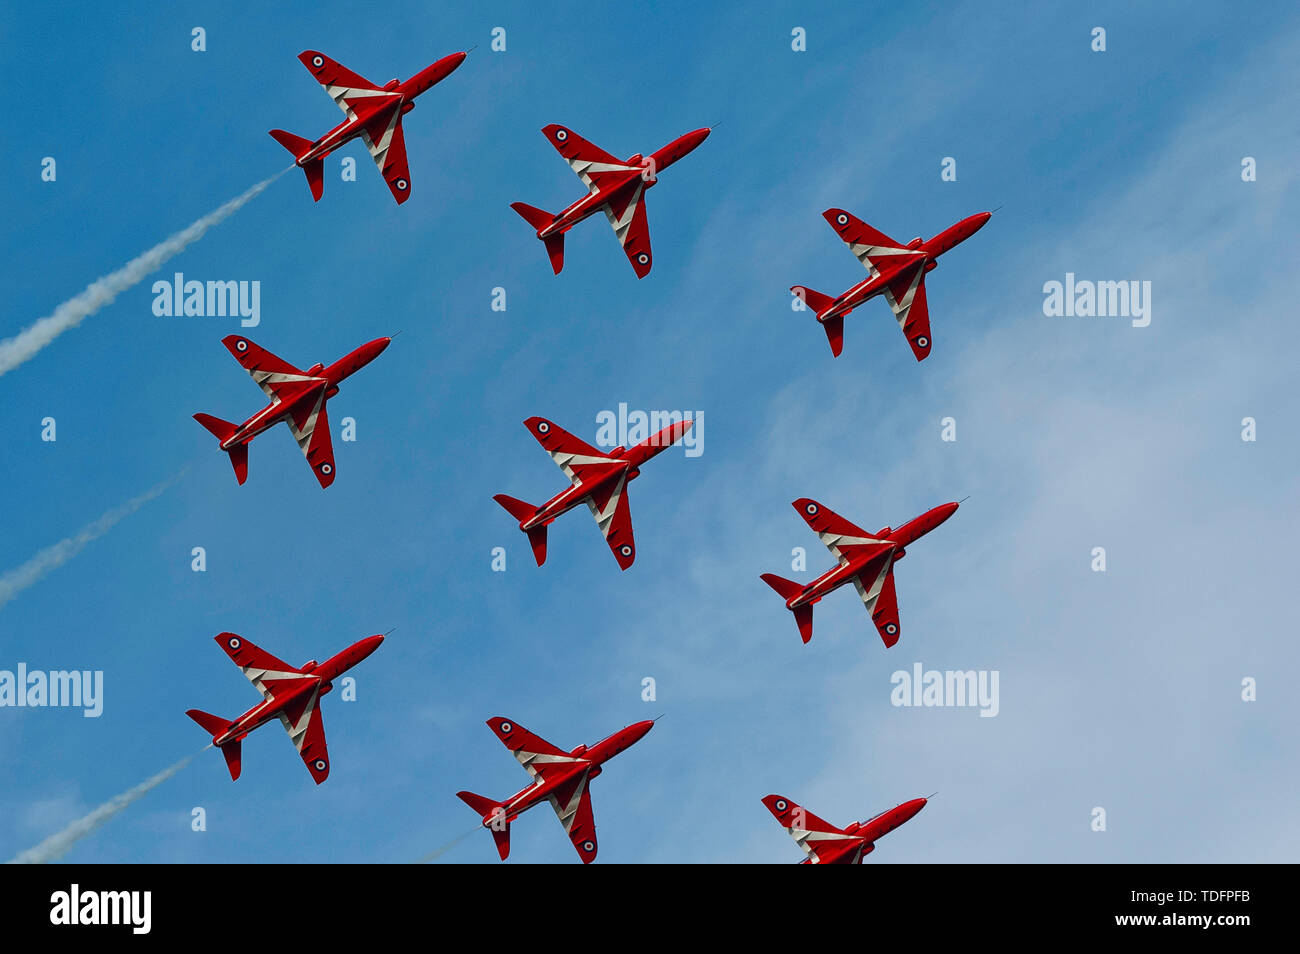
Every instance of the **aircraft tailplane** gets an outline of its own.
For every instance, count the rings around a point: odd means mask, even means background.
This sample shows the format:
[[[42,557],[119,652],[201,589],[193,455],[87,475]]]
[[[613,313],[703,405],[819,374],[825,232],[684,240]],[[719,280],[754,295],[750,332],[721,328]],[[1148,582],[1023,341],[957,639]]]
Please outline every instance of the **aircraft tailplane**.
[[[510,823],[504,816],[504,804],[468,791],[457,792],[459,798],[480,815],[484,826],[491,831],[500,858],[504,860],[508,857],[510,848]]]

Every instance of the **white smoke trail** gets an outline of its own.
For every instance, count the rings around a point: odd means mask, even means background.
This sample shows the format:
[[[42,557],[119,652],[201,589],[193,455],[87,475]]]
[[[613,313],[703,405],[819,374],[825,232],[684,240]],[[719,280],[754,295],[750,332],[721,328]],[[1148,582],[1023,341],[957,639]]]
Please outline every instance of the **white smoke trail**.
[[[196,756],[191,755],[125,792],[115,796],[105,803],[30,849],[23,851],[6,864],[38,864],[56,861],[70,850],[77,841],[89,835],[160,784],[175,775]]]
[[[246,204],[287,171],[291,166],[254,186],[132,260],[121,268],[93,282],[79,294],[57,306],[51,314],[37,321],[13,337],[0,341],[0,375],[7,373],[35,355],[59,335],[81,323],[84,319],[110,303],[121,293],[132,287]]]
[[[72,559],[88,544],[103,535],[117,523],[160,495],[176,482],[186,471],[180,473],[127,502],[109,511],[71,536],[40,551],[22,565],[0,576],[0,609],[23,591],[41,580],[50,572]]]
[[[458,845],[473,834],[481,829],[482,825],[477,825],[444,845],[419,859],[414,863],[419,864],[428,863],[438,858]]]

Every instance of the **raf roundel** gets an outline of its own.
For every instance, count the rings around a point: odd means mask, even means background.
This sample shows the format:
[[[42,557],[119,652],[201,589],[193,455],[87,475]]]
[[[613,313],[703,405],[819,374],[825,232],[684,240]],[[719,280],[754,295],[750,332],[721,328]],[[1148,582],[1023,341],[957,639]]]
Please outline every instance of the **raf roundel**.
[[[315,768],[319,771],[324,771],[327,763],[324,759],[317,759],[314,763]]]
[[[786,801],[783,799],[779,799],[775,802],[775,806],[778,811],[784,812],[788,806]]]
[[[929,343],[927,336],[919,336],[916,340],[917,346],[923,348],[928,347]]]
[[[327,475],[331,474],[333,470],[332,466],[328,463],[325,463],[320,466],[321,473]]]
[[[233,650],[237,650],[241,645],[241,641],[237,637],[233,637],[228,640],[228,644],[229,648]]]
[[[595,848],[595,844],[591,840],[587,840],[582,843],[582,847],[584,851],[589,852],[593,851]]]
[[[568,139],[568,131],[564,129],[559,129],[556,133],[556,139],[562,142]]]
[[[500,725],[499,730],[504,736],[508,734],[514,729],[511,723],[503,721]]]
[[[537,429],[540,433],[544,434],[549,432],[550,428],[549,422],[542,421],[537,425]]]
[[[814,503],[808,503],[805,508],[805,512],[809,515],[817,515],[819,507]]]
[[[626,544],[619,548],[620,552],[624,557],[628,557],[632,555],[633,550],[631,546]]]
[[[841,213],[836,217],[836,221],[841,225],[846,225],[848,221],[848,217],[845,213]]]
[[[889,635],[893,635],[897,633],[898,629],[897,625],[892,622],[886,625],[885,630]]]
[[[239,339],[236,343],[236,349],[240,352],[246,352],[248,348],[248,342],[243,339]]]
[[[312,57],[312,64],[318,68],[323,66],[324,59],[319,55]]]
[[[638,254],[637,259],[638,263],[644,265],[649,262],[649,257],[645,252]]]
[[[408,188],[408,184],[407,180],[403,178],[399,178],[395,184],[399,191],[404,191]]]

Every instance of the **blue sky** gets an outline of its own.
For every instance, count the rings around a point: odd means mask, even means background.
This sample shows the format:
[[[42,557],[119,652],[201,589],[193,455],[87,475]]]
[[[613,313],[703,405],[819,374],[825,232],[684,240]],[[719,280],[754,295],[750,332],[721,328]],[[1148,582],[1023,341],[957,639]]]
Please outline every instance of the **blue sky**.
[[[413,198],[399,209],[358,142],[329,160],[321,203],[294,170],[160,273],[261,282],[262,321],[248,336],[299,366],[331,361],[371,337],[404,332],[331,403],[332,420],[357,419],[358,442],[337,444],[338,481],[322,493],[283,428],[254,442],[243,488],[192,412],[243,420],[262,399],[220,343],[234,319],[156,318],[148,280],[0,380],[0,466],[7,492],[0,569],[9,568],[189,465],[179,483],[0,611],[0,667],[103,669],[105,712],[0,709],[0,852],[9,857],[205,743],[187,707],[235,716],[258,698],[211,640],[231,629],[293,663],[324,658],[367,634],[397,630],[357,671],[359,701],[324,700],[333,776],[318,789],[274,725],[245,741],[243,778],[233,784],[212,751],[72,851],[71,861],[409,861],[450,842],[476,824],[455,790],[507,796],[527,779],[482,722],[504,714],[565,748],[664,712],[662,723],[592,784],[602,862],[793,862],[800,856],[758,800],[777,791],[842,824],[938,789],[925,812],[880,843],[871,863],[993,861],[1294,861],[1299,832],[1292,580],[1297,522],[1294,273],[1298,205],[1294,90],[1300,19],[1290,4],[1244,19],[1207,4],[1099,4],[1082,13],[1025,5],[886,8],[645,4],[593,18],[587,5],[353,5],[320,3],[235,14],[200,5],[15,8],[0,11],[0,66],[14,131],[0,157],[6,188],[2,338],[287,163],[269,128],[316,138],[340,115],[294,57],[314,47],[380,84],[478,43],[465,64],[405,118]],[[597,413],[619,406],[704,411],[704,454],[663,454],[630,489],[639,559],[621,574],[588,517],[576,512],[551,527],[549,563],[539,570],[493,492],[540,502],[564,480],[519,422],[538,413],[591,440]],[[797,282],[835,295],[864,274],[819,215],[839,205],[904,242],[1000,204],[1000,212],[928,278],[934,354],[918,366],[881,301],[850,316],[840,359],[786,291]],[[538,129],[564,123],[615,154],[645,153],[702,124],[722,126],[647,196],[655,269],[637,282],[606,225],[594,219],[570,233],[561,277],[509,202],[559,209],[582,189]],[[788,503],[807,494],[873,530],[971,494],[956,517],[913,547],[897,572],[903,640],[886,652],[852,591],[822,601],[808,647],[759,572],[809,579],[831,562]],[[892,707],[890,675],[919,661],[927,668],[1000,671],[1000,714]],[[1044,317],[1042,285],[1070,272],[1087,279],[1152,281],[1152,323]],[[515,824],[512,862],[577,862],[556,821],[542,808]],[[438,860],[496,863],[490,838],[475,833]],[[357,182],[339,181],[340,157],[356,157]],[[206,547],[208,572],[190,572],[191,547]],[[490,571],[494,546],[508,548],[508,572]],[[793,546],[808,548],[808,571],[789,569]],[[940,441],[942,417],[957,418],[958,441]],[[957,158],[957,182],[940,181],[942,157]],[[1107,29],[1107,52],[1090,51],[1092,27]],[[40,181],[42,157],[57,159],[57,182]],[[1107,572],[1089,570],[1094,546],[1107,548]],[[808,52],[790,51],[794,26],[807,29]],[[58,442],[40,441],[44,416],[57,419]],[[1240,700],[1246,676],[1259,679],[1258,702]],[[207,52],[190,51],[192,27],[206,28]],[[1239,439],[1244,416],[1257,418],[1258,441]],[[1089,830],[1093,807],[1107,809],[1107,832]],[[1257,159],[1258,181],[1241,181],[1242,157]],[[207,832],[190,831],[193,807],[207,810]],[[507,51],[488,49],[495,26],[507,29]],[[657,701],[641,701],[643,677],[657,680]]]

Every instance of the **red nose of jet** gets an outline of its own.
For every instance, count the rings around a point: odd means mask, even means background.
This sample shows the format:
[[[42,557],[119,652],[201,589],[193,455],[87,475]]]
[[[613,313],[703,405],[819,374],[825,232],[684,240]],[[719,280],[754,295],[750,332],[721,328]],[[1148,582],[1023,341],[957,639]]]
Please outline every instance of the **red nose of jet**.
[[[985,225],[989,220],[993,213],[989,211],[986,211],[970,216],[967,220],[969,227],[968,235],[972,235]]]
[[[712,127],[704,127],[685,134],[680,140],[684,147],[683,155],[695,149],[706,140],[712,131]]]
[[[628,727],[624,730],[626,738],[626,745],[630,746],[644,737],[654,726],[654,720],[648,720],[636,723]]]
[[[382,635],[375,635],[361,640],[355,644],[356,654],[356,659],[358,662],[373,653],[386,638]]]

